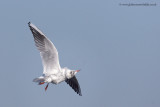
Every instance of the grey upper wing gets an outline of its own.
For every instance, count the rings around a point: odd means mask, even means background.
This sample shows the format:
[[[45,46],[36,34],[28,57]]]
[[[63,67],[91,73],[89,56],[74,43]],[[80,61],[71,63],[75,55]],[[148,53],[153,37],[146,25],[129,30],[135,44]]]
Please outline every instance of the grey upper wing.
[[[28,24],[32,33],[34,38],[35,44],[37,48],[40,52],[40,54],[41,56],[44,69],[44,73],[45,73],[49,70],[46,69],[55,69],[59,70],[60,68],[58,54],[58,52],[53,43],[39,30],[36,26],[29,22]]]
[[[72,77],[71,79],[67,79],[65,82],[70,85],[75,92],[81,96],[82,96],[81,89],[77,79],[76,80],[76,76]]]

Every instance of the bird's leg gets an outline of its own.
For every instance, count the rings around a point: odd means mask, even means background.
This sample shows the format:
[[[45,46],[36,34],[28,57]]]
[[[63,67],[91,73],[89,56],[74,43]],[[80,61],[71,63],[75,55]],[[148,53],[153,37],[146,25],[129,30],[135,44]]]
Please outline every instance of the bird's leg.
[[[45,83],[46,82],[39,82],[39,85],[41,85]]]
[[[49,83],[48,83],[45,88],[45,92],[47,90]]]

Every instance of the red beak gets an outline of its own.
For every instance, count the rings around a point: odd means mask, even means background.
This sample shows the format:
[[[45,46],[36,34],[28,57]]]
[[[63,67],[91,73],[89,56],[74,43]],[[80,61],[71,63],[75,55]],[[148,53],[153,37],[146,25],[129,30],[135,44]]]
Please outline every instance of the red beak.
[[[77,70],[74,72],[79,72],[81,70]]]

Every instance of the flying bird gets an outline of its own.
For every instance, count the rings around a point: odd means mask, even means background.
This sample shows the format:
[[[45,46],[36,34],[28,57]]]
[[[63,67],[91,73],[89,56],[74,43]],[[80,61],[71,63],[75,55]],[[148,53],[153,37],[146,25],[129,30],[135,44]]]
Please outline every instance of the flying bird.
[[[33,24],[30,22],[29,21],[28,25],[32,33],[34,38],[35,44],[37,48],[40,52],[40,55],[42,60],[43,68],[43,72],[42,76],[39,77],[34,79],[33,82],[38,82],[39,85],[41,85],[45,83],[47,83],[46,88],[45,86],[45,91],[47,90],[49,83],[58,84],[64,81],[72,87],[72,88],[75,92],[81,96],[82,96],[81,89],[77,79],[76,78],[75,74],[81,70],[71,70],[66,67],[62,68],[61,67],[59,63],[58,51],[57,50],[53,43]]]

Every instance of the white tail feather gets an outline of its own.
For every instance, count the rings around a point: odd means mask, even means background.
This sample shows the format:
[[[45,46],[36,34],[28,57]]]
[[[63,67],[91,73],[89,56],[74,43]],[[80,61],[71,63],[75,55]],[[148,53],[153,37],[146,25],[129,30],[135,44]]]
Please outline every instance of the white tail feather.
[[[45,78],[44,80],[44,77],[40,76],[42,77],[40,77],[33,79],[33,82],[44,82]]]

